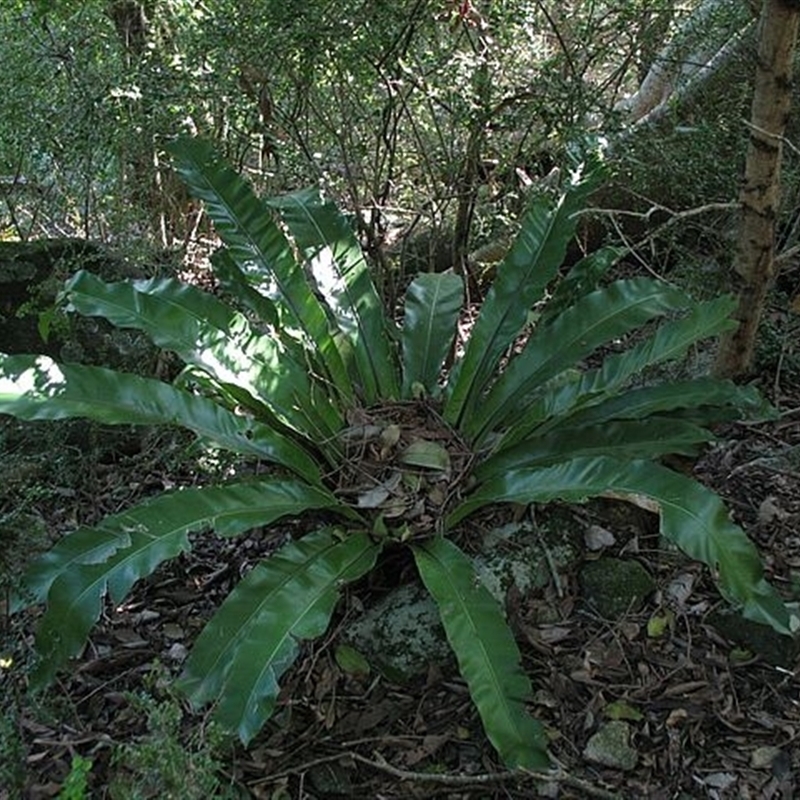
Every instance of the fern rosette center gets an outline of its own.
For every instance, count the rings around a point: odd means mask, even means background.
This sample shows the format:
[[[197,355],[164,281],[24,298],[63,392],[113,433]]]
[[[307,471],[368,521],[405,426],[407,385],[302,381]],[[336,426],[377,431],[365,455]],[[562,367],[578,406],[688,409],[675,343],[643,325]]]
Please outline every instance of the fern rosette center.
[[[347,412],[347,426],[337,435],[343,450],[343,465],[334,477],[334,493],[372,520],[371,530],[378,535],[408,541],[444,532],[444,523],[448,509],[453,509],[464,492],[474,457],[462,436],[445,421],[433,401],[413,400]]]

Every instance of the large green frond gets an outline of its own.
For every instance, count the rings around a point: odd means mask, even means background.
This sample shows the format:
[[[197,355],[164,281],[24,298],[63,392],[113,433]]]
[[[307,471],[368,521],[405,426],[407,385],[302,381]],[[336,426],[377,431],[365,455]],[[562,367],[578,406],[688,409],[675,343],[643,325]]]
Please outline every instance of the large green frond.
[[[342,538],[334,530],[320,530],[285,546],[251,570],[234,589],[200,635],[185,666],[179,685],[196,707],[219,698],[215,711],[216,719],[226,728],[236,732],[246,745],[272,714],[279,689],[278,681],[297,656],[301,642],[321,635],[326,629],[343,585],[362,576],[374,565],[381,546],[362,533],[348,533]]]
[[[683,357],[692,344],[727,330],[733,325],[729,315],[737,303],[732,297],[725,297],[695,304],[686,315],[662,322],[655,332],[624,352],[606,356],[601,367],[581,373],[563,374],[532,393],[528,406],[511,422],[498,450],[527,438],[535,429],[537,434],[556,426],[572,412],[615,396],[626,384],[650,367]]]
[[[99,617],[106,594],[116,604],[120,603],[136,581],[152,573],[159,564],[189,549],[188,533],[209,529],[226,536],[235,535],[260,525],[266,525],[281,517],[308,509],[339,506],[337,500],[325,490],[292,482],[260,481],[251,483],[179,490],[145,502],[123,513],[106,518],[95,528],[82,528],[64,538],[32,564],[23,579],[24,589],[35,599],[47,598],[47,609],[37,629],[36,640],[42,659],[31,680],[38,686],[46,685],[69,658],[79,653],[91,628]]]
[[[693,380],[679,381],[632,389],[577,410],[561,423],[570,427],[603,424],[615,419],[644,419],[652,415],[677,410],[685,410],[684,418],[691,419],[693,411],[697,410],[702,418],[702,411],[708,407],[737,409],[742,417],[746,414],[768,415],[769,407],[754,387],[738,386],[731,381],[708,378],[698,378]]]
[[[521,353],[514,357],[476,412],[465,424],[468,432],[474,435],[491,430],[520,413],[520,404],[529,393],[560,373],[573,367],[600,346],[635,329],[654,317],[685,309],[692,304],[685,294],[661,282],[646,278],[635,278],[616,282],[582,297],[566,311],[542,327],[535,329]]]
[[[731,522],[727,509],[717,496],[697,482],[654,463],[645,461],[621,461],[609,457],[572,459],[551,467],[512,470],[492,477],[449,516],[448,525],[453,525],[480,507],[497,502],[530,503],[558,500],[576,502],[608,493],[649,498],[659,505],[662,535],[674,543],[689,556],[708,565],[717,575],[721,592],[730,602],[741,607],[744,615],[755,621],[770,625],[781,633],[789,633],[789,621],[787,609],[773,588],[764,578],[758,552],[743,530]]]
[[[447,420],[457,426],[470,418],[479,396],[493,375],[502,354],[520,332],[527,321],[529,309],[541,299],[548,284],[555,275],[564,258],[568,244],[575,232],[577,224],[576,214],[583,208],[587,197],[597,184],[596,179],[591,176],[583,180],[576,180],[554,209],[547,200],[538,199],[523,218],[520,232],[506,257],[498,267],[497,276],[486,297],[461,359],[456,363],[448,381],[444,414]]]
[[[548,419],[540,418],[541,424],[523,438],[519,431],[532,420],[525,419],[497,444],[494,452],[476,470],[476,477],[481,480],[504,469],[522,466],[543,465],[585,455],[605,455],[617,458],[652,458],[671,453],[692,455],[700,443],[711,441],[714,437],[701,426],[724,420],[758,416],[767,418],[772,411],[754,387],[740,387],[731,382],[705,378],[629,389],[606,397],[586,395],[569,411]]]
[[[522,670],[520,654],[511,632],[496,601],[481,582],[468,558],[451,542],[439,536],[427,543],[412,548],[423,581],[436,602],[448,640],[457,657],[460,673],[467,683],[471,696],[480,715],[486,734],[506,765],[513,768],[522,767],[534,770],[543,770],[549,767],[546,736],[541,725],[528,715],[525,705],[532,695],[530,682]]]
[[[219,248],[211,256],[211,261],[214,273],[222,288],[235,298],[243,307],[251,311],[261,322],[266,324],[280,333],[280,318],[277,306],[267,295],[255,289],[243,271],[225,248]],[[286,337],[281,337],[284,343]]]
[[[406,294],[403,326],[401,335],[403,374],[403,397],[411,397],[414,384],[420,384],[430,396],[438,395],[438,381],[442,366],[452,346],[456,331],[456,325],[463,301],[463,280],[454,274],[425,273],[418,276],[409,286]]]
[[[604,247],[582,258],[571,267],[565,277],[559,281],[551,297],[547,299],[539,324],[545,324],[572,306],[581,298],[597,288],[601,279],[619,259],[624,251],[615,247]]]
[[[574,458],[588,456],[606,456],[619,459],[652,459],[669,454],[696,455],[701,445],[715,438],[708,430],[685,420],[651,416],[646,419],[615,419],[601,425],[567,426],[521,442],[490,457],[475,470],[475,478],[480,481],[513,468],[546,466]]]
[[[199,139],[181,138],[170,147],[175,160],[176,169],[194,196],[204,202],[206,210],[231,257],[245,273],[254,271],[259,282],[271,277],[278,286],[280,303],[294,325],[304,333],[308,342],[320,355],[321,364],[334,388],[348,398],[352,397],[352,385],[330,327],[326,312],[314,293],[293,250],[292,244],[275,221],[271,210],[253,191],[249,184],[219,158],[209,142]]]
[[[206,440],[238,453],[259,457],[282,465],[314,483],[319,481],[319,468],[311,457],[296,443],[265,425],[234,413],[211,401],[160,381],[97,367],[71,364],[58,364],[45,356],[7,356],[0,353],[0,412],[26,420],[56,420],[81,417],[108,424],[180,425]]]
[[[333,435],[343,425],[343,418],[329,400],[323,404],[310,404],[311,388],[307,365],[298,362],[277,337],[255,331],[246,318],[209,293],[172,279],[155,279],[144,281],[127,281],[107,284],[89,272],[79,272],[67,282],[64,292],[71,306],[83,315],[104,317],[117,327],[141,329],[157,345],[176,352],[184,361],[206,371],[217,381],[237,387],[268,408],[282,422],[302,434],[319,438]]]
[[[351,227],[333,202],[322,198],[318,189],[313,187],[266,201],[269,206],[277,210],[303,254],[317,286],[333,316],[339,329],[351,345],[365,402],[369,405],[381,400],[396,399],[398,395],[396,355],[387,331],[388,322],[382,303],[371,278],[369,268],[359,243]]]

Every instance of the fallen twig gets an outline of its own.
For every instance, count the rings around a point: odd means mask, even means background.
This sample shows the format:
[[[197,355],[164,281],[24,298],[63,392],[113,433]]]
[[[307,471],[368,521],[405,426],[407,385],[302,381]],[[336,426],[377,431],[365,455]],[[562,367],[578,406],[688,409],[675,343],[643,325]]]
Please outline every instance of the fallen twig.
[[[557,783],[582,791],[586,796],[598,798],[602,800],[621,800],[622,796],[569,774],[561,767],[549,772],[542,772],[524,769],[468,775],[460,775],[409,771],[394,766],[385,760],[381,755],[376,753],[373,760],[353,751],[346,751],[316,759],[265,777],[257,781],[257,784],[271,783],[292,775],[305,772],[314,767],[340,760],[349,759],[383,772],[403,781],[424,783],[463,788],[471,786],[483,786],[510,781],[518,781],[527,778],[542,782]]]

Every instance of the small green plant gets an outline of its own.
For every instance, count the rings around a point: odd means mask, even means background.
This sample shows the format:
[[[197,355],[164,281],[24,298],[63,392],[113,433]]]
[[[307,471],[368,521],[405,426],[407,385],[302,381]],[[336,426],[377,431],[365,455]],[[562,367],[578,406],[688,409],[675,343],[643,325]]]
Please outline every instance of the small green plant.
[[[63,294],[73,310],[147,332],[157,345],[176,352],[188,366],[175,384],[31,355],[0,359],[0,411],[30,420],[85,416],[107,423],[178,424],[222,448],[274,463],[274,475],[170,492],[66,536],[29,567],[24,580],[34,599],[48,604],[35,635],[42,662],[30,680],[42,687],[82,648],[107,596],[119,604],[136,581],[191,547],[190,533],[207,529],[226,538],[311,510],[328,513],[328,522],[281,545],[242,579],[199,635],[177,685],[197,708],[213,701],[215,718],[247,744],[275,710],[281,676],[297,657],[302,642],[324,634],[343,586],[368,573],[387,545],[410,547],[422,581],[432,595],[489,739],[507,765],[539,769],[549,766],[545,731],[525,710],[532,688],[510,628],[455,538],[471,536],[462,521],[481,508],[501,503],[577,502],[599,495],[633,498],[659,508],[662,535],[714,570],[721,592],[748,617],[788,633],[786,606],[764,578],[756,549],[713,492],[657,463],[667,453],[691,454],[712,437],[705,424],[765,409],[755,391],[708,378],[631,388],[632,380],[651,366],[682,357],[689,346],[730,327],[731,297],[697,303],[673,287],[646,277],[596,286],[616,255],[604,250],[578,263],[559,286],[557,277],[580,210],[599,178],[576,174],[558,203],[541,198],[529,209],[462,349],[448,368],[463,300],[462,279],[452,274],[421,274],[407,288],[401,327],[386,315],[356,238],[337,208],[313,189],[264,201],[202,141],[184,140],[174,146],[177,169],[213,220],[225,247],[214,256],[216,274],[234,305],[170,278],[108,284],[83,271],[68,280]]]
[[[58,800],[87,800],[88,778],[93,766],[93,761],[76,754],[72,759],[70,771],[66,778],[58,795]]]
[[[14,701],[10,698],[3,697],[0,701],[0,760],[0,784],[10,792],[10,796],[21,796],[25,780],[25,761],[26,749],[19,732],[17,712]],[[0,652],[0,676],[5,679],[3,672],[11,667],[11,659],[4,654]]]
[[[185,743],[182,728],[184,714],[177,699],[169,697],[159,702],[149,694],[127,694],[127,699],[134,711],[146,716],[148,732],[138,743],[118,745],[112,757],[111,766],[112,775],[109,790],[112,800],[145,800],[149,798],[162,798],[166,800],[203,800],[231,796],[218,778],[222,765],[216,754],[223,743],[223,737],[213,724],[201,732],[196,731]]]

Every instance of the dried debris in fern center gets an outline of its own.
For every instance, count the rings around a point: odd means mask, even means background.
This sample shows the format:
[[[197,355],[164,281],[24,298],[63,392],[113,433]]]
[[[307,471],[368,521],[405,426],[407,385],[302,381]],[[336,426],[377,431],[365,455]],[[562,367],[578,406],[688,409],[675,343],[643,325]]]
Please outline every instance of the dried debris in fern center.
[[[339,435],[345,454],[342,467],[334,477],[336,494],[363,513],[373,517],[376,532],[389,534],[404,541],[440,532],[446,512],[462,495],[474,456],[462,437],[443,420],[434,403],[426,400],[393,403],[349,412],[347,418],[348,425]]]

